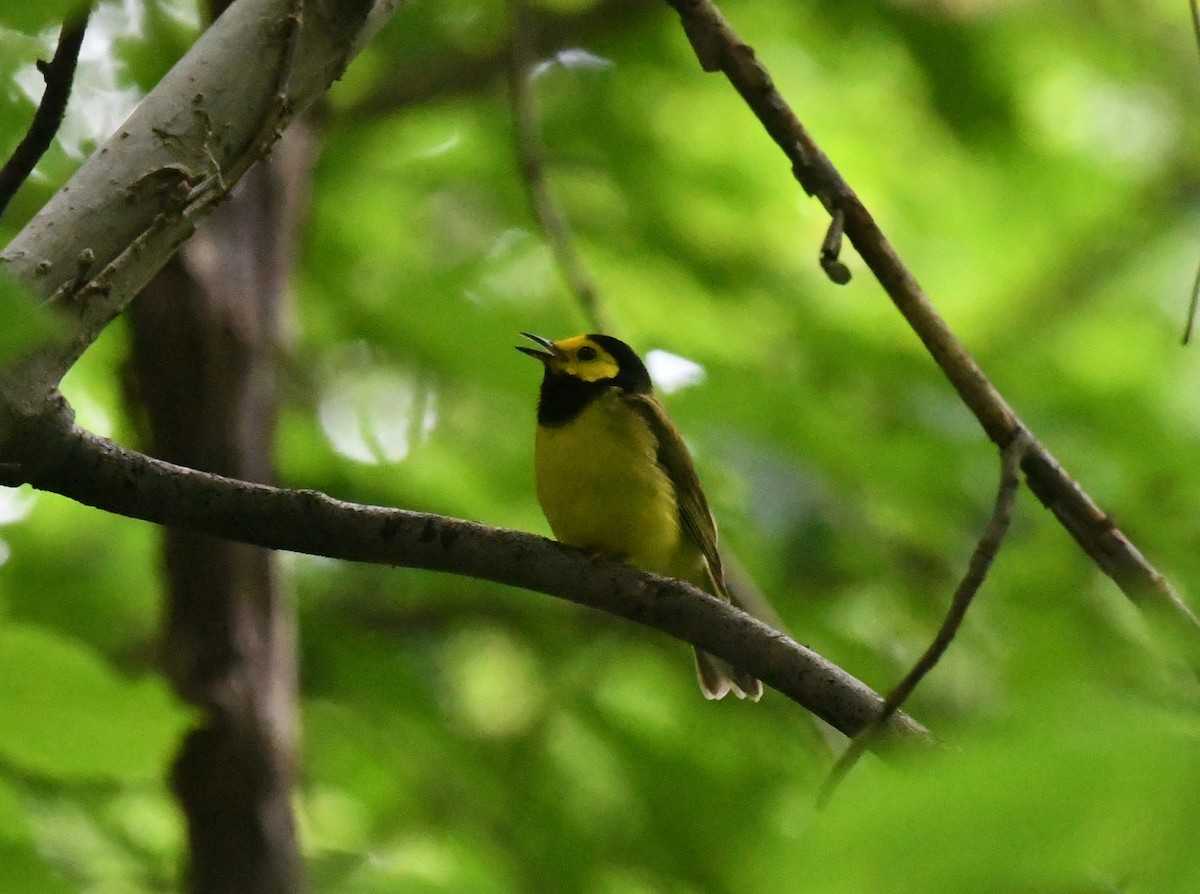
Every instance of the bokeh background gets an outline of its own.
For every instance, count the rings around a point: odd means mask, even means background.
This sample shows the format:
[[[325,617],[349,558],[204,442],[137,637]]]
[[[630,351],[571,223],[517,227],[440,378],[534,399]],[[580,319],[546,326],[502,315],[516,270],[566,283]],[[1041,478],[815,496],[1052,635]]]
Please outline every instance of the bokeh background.
[[[314,892],[682,892],[1189,891],[1200,885],[1194,830],[1200,817],[1195,681],[1163,656],[1134,609],[1027,492],[1010,537],[959,638],[909,706],[951,749],[886,764],[867,757],[824,814],[812,802],[838,741],[777,693],[754,705],[703,702],[684,646],[652,632],[533,594],[466,579],[291,555],[278,556],[299,611],[302,749],[296,808]],[[689,440],[728,547],[774,604],[792,634],[881,691],[897,681],[934,633],[994,497],[997,455],[851,249],[852,283],[834,287],[815,264],[827,216],[794,182],[783,157],[722,77],[703,74],[667,4],[558,0],[529,6],[539,63],[533,79],[548,175],[616,334],[650,357],[666,403]],[[1194,606],[1200,577],[1200,347],[1179,344],[1200,246],[1197,48],[1184,2],[966,1],[813,3],[729,0],[722,7],[820,144],[863,199],[949,323],[1033,431]],[[561,338],[588,328],[531,213],[515,150],[506,68],[513,10],[499,0],[406,4],[317,111],[320,144],[278,359],[285,393],[276,451],[281,482],[350,500],[437,512],[548,534],[533,495],[531,452],[538,369],[512,348],[521,329]],[[156,673],[161,567],[155,528],[24,489],[0,491],[0,873],[7,891],[147,892],[177,889],[183,832],[163,777],[188,715]],[[126,0],[97,7],[61,137],[0,223],[5,243],[184,52],[199,31],[200,11],[187,1]],[[41,91],[33,61],[50,53],[65,3],[11,4],[0,14],[0,152],[16,145]],[[83,425],[126,444],[138,439],[122,395],[130,338],[115,323],[64,383]]]

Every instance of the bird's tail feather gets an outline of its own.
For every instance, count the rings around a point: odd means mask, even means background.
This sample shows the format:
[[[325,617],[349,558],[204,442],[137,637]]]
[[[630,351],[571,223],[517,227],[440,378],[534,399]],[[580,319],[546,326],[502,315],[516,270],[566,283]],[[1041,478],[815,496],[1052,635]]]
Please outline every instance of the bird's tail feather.
[[[763,690],[762,682],[747,673],[737,669],[724,660],[696,648],[695,653],[697,674],[701,689],[706,698],[712,700],[720,699],[730,692],[740,699],[747,699],[756,703],[762,696]]]

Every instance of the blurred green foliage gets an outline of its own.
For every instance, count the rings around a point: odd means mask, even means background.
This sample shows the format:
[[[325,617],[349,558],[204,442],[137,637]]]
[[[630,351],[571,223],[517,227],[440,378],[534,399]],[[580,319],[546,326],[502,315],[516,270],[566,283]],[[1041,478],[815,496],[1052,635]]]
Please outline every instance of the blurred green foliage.
[[[30,34],[46,30],[58,30],[64,18],[77,12],[82,6],[80,0],[43,0],[37,3],[6,2],[0,6],[0,28]]]
[[[1136,612],[1030,495],[1022,494],[1013,531],[958,640],[910,705],[953,749],[884,764],[868,757],[823,815],[812,800],[831,757],[823,735],[797,707],[770,693],[759,706],[702,701],[683,645],[539,596],[458,578],[281,556],[301,611],[303,779],[297,805],[315,892],[488,892],[1197,891],[1193,836],[1200,814],[1195,685],[1160,655]],[[793,182],[783,158],[722,78],[702,74],[669,7],[612,1],[539,6],[545,63],[535,81],[550,177],[619,334],[643,352],[659,348],[702,365],[704,380],[665,396],[693,448],[726,540],[799,638],[881,690],[899,678],[933,633],[991,503],[998,467],[994,451],[850,249],[851,285],[831,286],[815,263],[826,215]],[[729,1],[723,8],[958,333],[1033,430],[1193,604],[1200,579],[1198,353],[1177,346],[1197,253],[1196,58],[1184,3]],[[546,533],[532,493],[531,452],[536,368],[510,348],[519,329],[563,337],[585,328],[531,217],[516,163],[504,69],[510,12],[499,0],[407,4],[330,94],[286,353],[287,398],[278,451],[283,481],[352,500],[430,510]],[[0,492],[0,873],[6,891],[152,892],[174,887],[181,833],[163,782],[172,738],[188,721],[154,677],[158,565],[152,528],[26,490]],[[196,11],[154,1],[100,7],[92,31],[107,51],[84,56],[65,136],[0,223],[5,242],[187,45]],[[132,441],[118,396],[125,341],[114,326],[64,384],[86,427]],[[23,37],[1,61],[0,146],[16,144],[33,103],[20,86],[49,41]]]
[[[27,289],[9,276],[0,274],[0,319],[5,320],[5,326],[0,331],[0,362],[9,362],[19,359],[24,348],[41,340],[52,337],[56,330],[56,322],[50,314],[34,303]]]

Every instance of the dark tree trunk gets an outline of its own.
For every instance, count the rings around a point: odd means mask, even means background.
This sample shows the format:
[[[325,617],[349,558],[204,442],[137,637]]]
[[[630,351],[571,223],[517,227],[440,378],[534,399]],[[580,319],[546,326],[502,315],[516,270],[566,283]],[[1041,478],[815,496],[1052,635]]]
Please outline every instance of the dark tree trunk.
[[[301,870],[290,803],[294,775],[295,695],[294,615],[289,597],[279,586],[270,552],[169,528],[164,535],[166,598],[164,649],[166,671],[180,696],[202,709],[203,717],[182,744],[172,772],[172,785],[186,818],[190,848],[189,887],[196,894],[291,894],[301,889]],[[228,204],[219,208],[131,306],[133,346],[130,395],[153,453],[170,462],[258,482],[273,482],[272,450],[276,415],[275,359],[281,304],[308,175],[311,142],[297,124],[268,160],[247,174]]]

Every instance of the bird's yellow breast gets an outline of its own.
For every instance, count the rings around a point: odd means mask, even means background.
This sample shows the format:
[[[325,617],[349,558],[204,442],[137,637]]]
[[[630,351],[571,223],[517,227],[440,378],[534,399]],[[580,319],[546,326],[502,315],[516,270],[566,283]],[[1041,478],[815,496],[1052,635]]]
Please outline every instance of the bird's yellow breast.
[[[537,426],[535,453],[537,496],[556,538],[565,544],[614,555],[646,570],[680,576],[681,551],[686,551],[681,535],[673,484],[656,460],[656,440],[643,417],[625,404],[615,391],[599,395],[575,418],[560,427]]]

